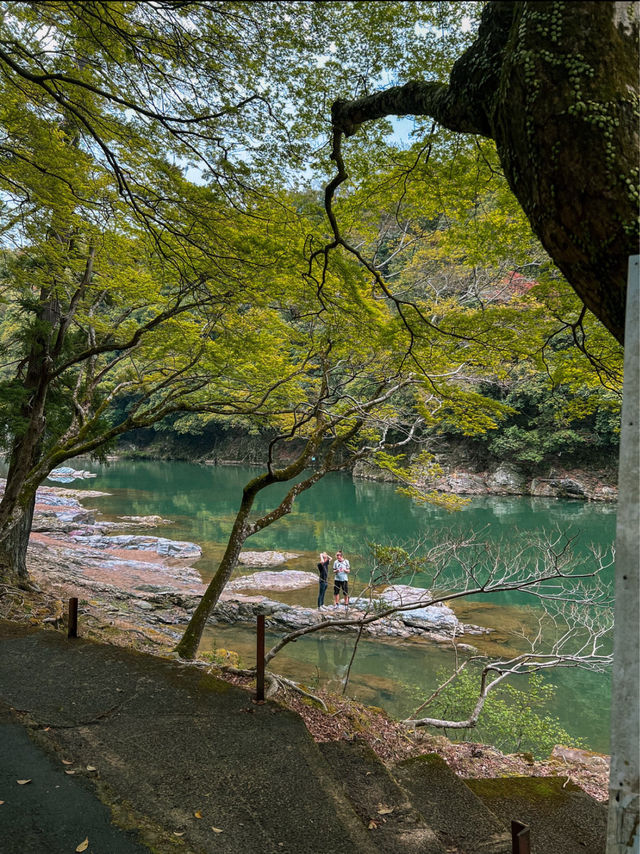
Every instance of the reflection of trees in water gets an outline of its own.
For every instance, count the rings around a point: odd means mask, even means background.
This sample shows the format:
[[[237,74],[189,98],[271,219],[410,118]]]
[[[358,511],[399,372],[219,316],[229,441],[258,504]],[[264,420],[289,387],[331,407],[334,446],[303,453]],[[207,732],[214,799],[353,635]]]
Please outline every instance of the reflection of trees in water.
[[[416,704],[416,685],[422,698],[437,687],[439,674],[444,667],[452,669],[452,654],[448,649],[426,644],[414,645],[391,643],[367,639],[360,642],[347,691],[348,695],[370,705],[381,706],[399,720],[414,711]],[[593,749],[607,752],[608,748],[609,679],[598,674],[564,668],[560,671],[551,671],[546,675],[556,689],[556,695],[548,712],[559,719],[563,727],[576,736],[585,737]],[[284,675],[313,685],[318,676],[321,685],[337,694],[342,691],[341,674],[348,664],[355,636],[333,633],[302,638],[274,660],[274,668]],[[245,626],[221,626],[207,628],[201,647],[202,652],[216,646],[240,652],[243,666],[253,666],[255,659],[255,630]],[[268,649],[279,638],[267,632]],[[482,638],[473,638],[472,642],[480,645]]]

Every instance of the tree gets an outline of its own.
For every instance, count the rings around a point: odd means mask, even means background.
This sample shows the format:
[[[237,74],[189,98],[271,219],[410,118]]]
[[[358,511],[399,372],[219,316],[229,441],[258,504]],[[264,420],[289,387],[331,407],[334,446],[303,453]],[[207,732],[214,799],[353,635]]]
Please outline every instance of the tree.
[[[273,275],[275,260],[286,269],[287,244],[264,238],[279,229],[283,181],[299,166],[320,121],[321,86],[349,71],[364,78],[381,73],[386,55],[402,62],[412,51],[409,35],[417,22],[437,13],[437,3],[398,17],[398,4],[373,4],[375,20],[396,36],[375,53],[360,51],[356,28],[334,20],[332,4],[287,3],[285,15],[280,3],[218,3],[163,0],[159,3],[0,3],[0,219],[5,345],[12,352],[2,371],[3,438],[10,455],[7,484],[0,507],[0,577],[26,584],[25,556],[36,487],[51,468],[78,453],[95,452],[125,430],[155,423],[171,412],[201,410],[223,413],[254,410],[270,385],[258,366],[284,367],[283,313],[270,311],[267,293],[282,307],[282,274]],[[305,137],[294,139],[293,103],[313,121]],[[346,8],[354,22],[363,22],[359,3]],[[326,59],[337,48],[350,55],[349,62]],[[205,388],[216,398],[219,404],[203,402]],[[239,334],[257,348],[236,346]],[[250,374],[253,404],[244,395]],[[287,296],[293,305],[295,286]]]
[[[544,682],[541,673],[531,673],[522,689],[506,682],[499,685],[487,696],[475,727],[461,730],[461,738],[466,741],[492,744],[505,753],[528,752],[536,758],[546,759],[557,744],[584,747],[584,741],[576,738],[563,728],[556,719],[544,712],[555,693],[553,686]],[[455,682],[449,682],[432,702],[434,707],[430,713],[439,721],[445,721],[452,716],[458,717],[460,710],[466,708],[473,710],[477,702],[478,690],[477,681],[469,670],[461,670],[457,676]],[[447,679],[444,671],[441,676],[443,686]]]
[[[468,386],[506,405],[507,413],[494,429],[463,442],[485,458],[490,450],[498,461],[511,457],[533,465],[560,452],[598,445],[606,438],[615,452],[622,382],[622,347],[580,302],[539,244],[500,171],[494,146],[489,140],[452,140],[450,134],[441,137],[430,131],[427,140],[418,140],[405,151],[389,147],[377,152],[378,164],[367,162],[365,171],[356,160],[354,178],[330,205],[346,247],[357,249],[371,269],[379,290],[396,303],[417,337],[425,326],[457,336],[462,350],[465,341],[483,339],[486,347],[500,353],[496,370],[475,371],[471,362],[464,365]],[[434,437],[445,434],[459,443],[468,426],[464,417],[449,418],[442,412],[433,427]],[[465,323],[464,308],[472,310],[471,323]],[[521,330],[515,338],[508,333],[515,328]]]
[[[281,430],[270,442],[265,470],[246,484],[224,554],[176,649],[182,658],[190,659],[195,657],[206,622],[236,566],[239,554],[246,540],[289,513],[297,496],[310,488],[329,472],[350,469],[357,461],[393,451],[419,440],[424,419],[417,414],[414,399],[423,395],[429,379],[405,367],[407,346],[403,329],[394,316],[362,294],[343,317],[335,307],[329,314],[300,324],[305,333],[301,340],[313,343],[313,353],[306,346],[301,353],[304,369],[300,371],[301,382],[287,407],[273,413],[269,421]],[[275,501],[272,509],[252,518],[254,504],[259,493],[273,485],[292,483],[283,498]],[[278,464],[278,452],[293,441],[298,443],[293,460]],[[325,279],[324,299],[329,306],[344,289],[346,281],[338,281],[339,292],[333,296],[329,290],[330,279]]]
[[[271,230],[283,268],[275,277],[270,269],[275,244],[242,217],[241,222],[206,189],[185,185],[185,193],[213,218],[226,217],[225,232],[218,228],[214,247],[221,256],[217,263],[192,246],[188,262],[175,253],[170,264],[144,229],[137,229],[108,191],[93,196],[97,206],[107,209],[96,224],[87,211],[59,190],[43,216],[57,224],[39,237],[35,226],[18,248],[3,253],[0,280],[6,304],[2,325],[2,346],[8,357],[0,375],[0,421],[9,457],[7,484],[0,505],[0,567],[6,580],[28,583],[25,558],[36,488],[52,469],[75,455],[98,452],[125,431],[154,424],[171,413],[195,411],[231,415],[260,412],[269,396],[276,407],[291,368],[287,352],[291,331],[278,304],[286,282],[293,301],[297,285],[287,278],[290,253],[299,254],[297,228],[306,228],[295,215],[271,212]],[[61,226],[67,200],[69,213],[66,229]],[[36,175],[31,187],[34,193],[42,191]],[[241,259],[250,245],[251,266]],[[63,147],[63,154],[75,159],[75,152]],[[191,234],[198,237],[198,224],[193,221]],[[74,192],[80,185],[78,164]]]
[[[345,176],[340,137],[353,135],[364,122],[390,115],[429,116],[453,131],[480,135],[494,139],[506,178],[544,247],[587,307],[602,321],[619,342],[623,342],[627,260],[637,249],[638,161],[637,89],[639,6],[632,2],[503,2],[491,0],[484,8],[476,40],[454,64],[448,84],[416,80],[357,99],[335,101],[332,110],[334,141],[333,157],[340,170],[332,191]]]

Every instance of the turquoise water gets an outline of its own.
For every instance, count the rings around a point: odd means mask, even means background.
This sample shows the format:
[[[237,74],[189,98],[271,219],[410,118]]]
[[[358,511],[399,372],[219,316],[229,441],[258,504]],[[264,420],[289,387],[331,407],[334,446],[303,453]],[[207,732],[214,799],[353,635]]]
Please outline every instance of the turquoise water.
[[[457,514],[415,504],[388,484],[353,480],[347,475],[329,475],[297,499],[293,512],[246,542],[245,549],[290,551],[300,554],[288,567],[315,572],[316,553],[324,549],[333,554],[340,547],[350,559],[357,583],[368,579],[369,542],[436,544],[451,536],[476,531],[484,540],[514,543],[526,536],[559,528],[576,536],[576,554],[587,555],[589,542],[608,548],[615,538],[615,506],[519,497],[475,498]],[[176,462],[120,461],[103,466],[84,461],[83,466],[99,473],[95,480],[73,484],[106,491],[111,495],[83,502],[106,516],[159,514],[175,523],[154,533],[200,543],[204,555],[196,565],[205,581],[212,576],[232,525],[244,484],[260,470],[244,466],[209,467]],[[383,706],[393,715],[404,718],[417,706],[416,690],[424,690],[425,696],[435,687],[438,671],[453,664],[450,651],[411,644],[383,643],[362,641],[352,671],[348,693],[367,703]],[[574,670],[561,670],[550,675],[558,692],[550,710],[573,736],[585,738],[592,750],[608,751],[609,676]],[[296,642],[274,661],[276,668],[309,684],[326,684],[338,690],[354,641],[342,637],[314,635]],[[504,654],[514,649],[513,632],[535,620],[530,597],[514,593],[457,603],[454,610],[462,620],[496,628],[484,650],[488,653]],[[254,657],[254,633],[248,628],[210,628],[201,649],[217,646],[238,650],[248,665]],[[287,490],[280,485],[267,488],[257,502],[256,513],[269,509]],[[277,595],[285,601],[314,605],[316,586]]]

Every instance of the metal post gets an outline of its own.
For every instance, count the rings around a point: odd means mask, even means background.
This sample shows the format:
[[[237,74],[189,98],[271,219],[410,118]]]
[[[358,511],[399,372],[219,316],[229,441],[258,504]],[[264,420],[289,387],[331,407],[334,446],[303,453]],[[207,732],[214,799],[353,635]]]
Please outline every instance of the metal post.
[[[615,590],[614,657],[612,679],[611,731],[611,755],[607,841],[606,854],[636,854],[640,849],[640,633],[637,626],[640,616],[640,306],[640,255],[630,256],[626,311],[623,398],[622,409],[618,492]]]
[[[68,638],[77,638],[78,599],[76,596],[69,599],[68,612]]]
[[[259,703],[264,702],[264,686],[265,658],[265,615],[260,613],[257,617],[257,639],[256,662],[256,694],[255,701]]]
[[[531,850],[530,845],[530,828],[526,825],[518,821],[513,820],[511,823],[512,843],[512,854],[530,854]]]

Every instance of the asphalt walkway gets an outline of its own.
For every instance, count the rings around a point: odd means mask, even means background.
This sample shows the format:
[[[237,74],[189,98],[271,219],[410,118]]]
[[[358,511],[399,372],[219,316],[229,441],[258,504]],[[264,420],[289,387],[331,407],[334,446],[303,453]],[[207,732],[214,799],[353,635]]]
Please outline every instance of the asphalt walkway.
[[[84,850],[92,854],[134,854],[148,850],[194,852],[319,854],[368,851],[367,835],[349,808],[335,797],[335,786],[325,762],[299,716],[276,704],[255,705],[247,693],[196,668],[121,648],[79,639],[69,641],[62,633],[29,629],[0,621],[0,837],[4,854],[65,854]]]

